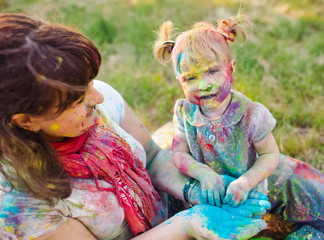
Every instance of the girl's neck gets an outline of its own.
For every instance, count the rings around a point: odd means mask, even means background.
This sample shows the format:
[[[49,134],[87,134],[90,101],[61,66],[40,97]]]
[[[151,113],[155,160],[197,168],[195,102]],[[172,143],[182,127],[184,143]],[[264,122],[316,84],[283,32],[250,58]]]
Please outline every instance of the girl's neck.
[[[211,109],[201,108],[200,106],[200,109],[203,115],[208,118],[213,119],[221,117],[226,111],[228,107],[231,102],[232,98],[232,93],[229,93],[229,94],[221,104],[215,108]]]

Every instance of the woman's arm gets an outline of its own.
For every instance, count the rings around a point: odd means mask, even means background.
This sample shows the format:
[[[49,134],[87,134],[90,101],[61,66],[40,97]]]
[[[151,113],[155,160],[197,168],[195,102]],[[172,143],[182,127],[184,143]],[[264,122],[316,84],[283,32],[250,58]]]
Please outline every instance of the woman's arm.
[[[173,240],[183,240],[192,238],[197,239],[247,239],[253,236],[262,230],[266,228],[266,224],[263,220],[251,218],[254,213],[265,213],[270,206],[269,201],[259,200],[253,200],[236,208],[226,205],[221,208],[202,204],[181,212],[154,228],[135,237],[134,240],[149,240],[153,239],[158,240],[168,239]],[[85,240],[95,240],[96,238],[84,227],[82,223],[75,219],[69,218],[64,225],[58,229],[41,237],[34,239],[41,240],[45,240],[49,239],[54,240],[68,240],[72,239]]]
[[[188,237],[184,222],[182,218],[178,216],[176,216],[168,220],[154,228],[134,238],[134,239],[138,240],[165,239],[172,239],[177,240],[188,239]],[[34,239],[37,240],[69,240],[73,239],[84,240],[97,240],[91,233],[78,219],[68,218],[64,225],[52,232],[44,235]]]
[[[49,233],[37,238],[34,239],[37,240],[69,240],[73,239],[84,240],[96,240],[96,239],[92,234],[79,220],[71,218],[67,218],[67,221],[59,228]]]
[[[142,123],[125,102],[125,114],[123,119],[120,125],[124,130],[130,134],[142,144],[146,152],[147,156],[147,168],[153,184],[159,189],[183,201],[183,188],[189,177],[183,175],[174,165],[171,159],[171,155],[166,151],[162,150],[152,139],[149,133],[145,127]]]

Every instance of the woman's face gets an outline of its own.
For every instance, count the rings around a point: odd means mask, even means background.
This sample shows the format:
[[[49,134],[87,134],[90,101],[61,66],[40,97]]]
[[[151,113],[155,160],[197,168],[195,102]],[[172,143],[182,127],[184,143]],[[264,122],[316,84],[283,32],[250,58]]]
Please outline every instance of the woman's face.
[[[91,81],[88,86],[88,88],[84,96],[79,99],[73,103],[71,107],[67,109],[61,114],[57,116],[56,114],[57,108],[54,108],[44,115],[40,117],[33,117],[33,121],[38,131],[39,128],[39,134],[45,138],[49,142],[58,142],[62,141],[66,137],[76,137],[81,135],[88,130],[97,123],[98,119],[98,114],[94,107],[97,103],[98,104],[102,103],[104,98],[102,94],[96,90],[93,86],[93,81]]]

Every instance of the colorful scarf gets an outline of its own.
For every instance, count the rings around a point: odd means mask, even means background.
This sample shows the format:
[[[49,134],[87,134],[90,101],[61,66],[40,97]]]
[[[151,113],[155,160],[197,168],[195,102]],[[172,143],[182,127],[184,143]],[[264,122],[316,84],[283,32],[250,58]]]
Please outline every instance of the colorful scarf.
[[[89,178],[93,177],[98,189],[104,191],[109,191],[114,192],[117,197],[119,203],[124,209],[126,219],[130,226],[132,232],[136,235],[149,229],[163,220],[157,216],[163,211],[159,206],[158,201],[160,197],[153,187],[146,169],[141,161],[135,156],[127,142],[102,123],[101,122],[89,131],[78,137],[72,138],[60,143],[51,143],[58,153],[59,160],[63,163],[64,168],[70,177]],[[114,188],[105,188],[100,186],[98,180],[105,180],[111,184]],[[134,197],[134,192],[139,198]]]

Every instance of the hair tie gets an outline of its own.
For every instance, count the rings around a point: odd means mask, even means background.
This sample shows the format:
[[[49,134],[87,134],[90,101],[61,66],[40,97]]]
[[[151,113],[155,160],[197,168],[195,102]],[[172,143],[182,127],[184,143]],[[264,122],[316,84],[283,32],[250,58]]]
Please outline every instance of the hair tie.
[[[228,23],[230,20],[229,18],[228,21],[220,19],[221,20],[218,20],[217,32],[221,34],[226,40],[228,44],[229,44],[235,41],[235,35],[228,30]]]
[[[169,41],[165,41],[161,43],[161,46],[168,45],[168,52],[171,53],[175,44],[175,42],[171,40],[167,40]]]

